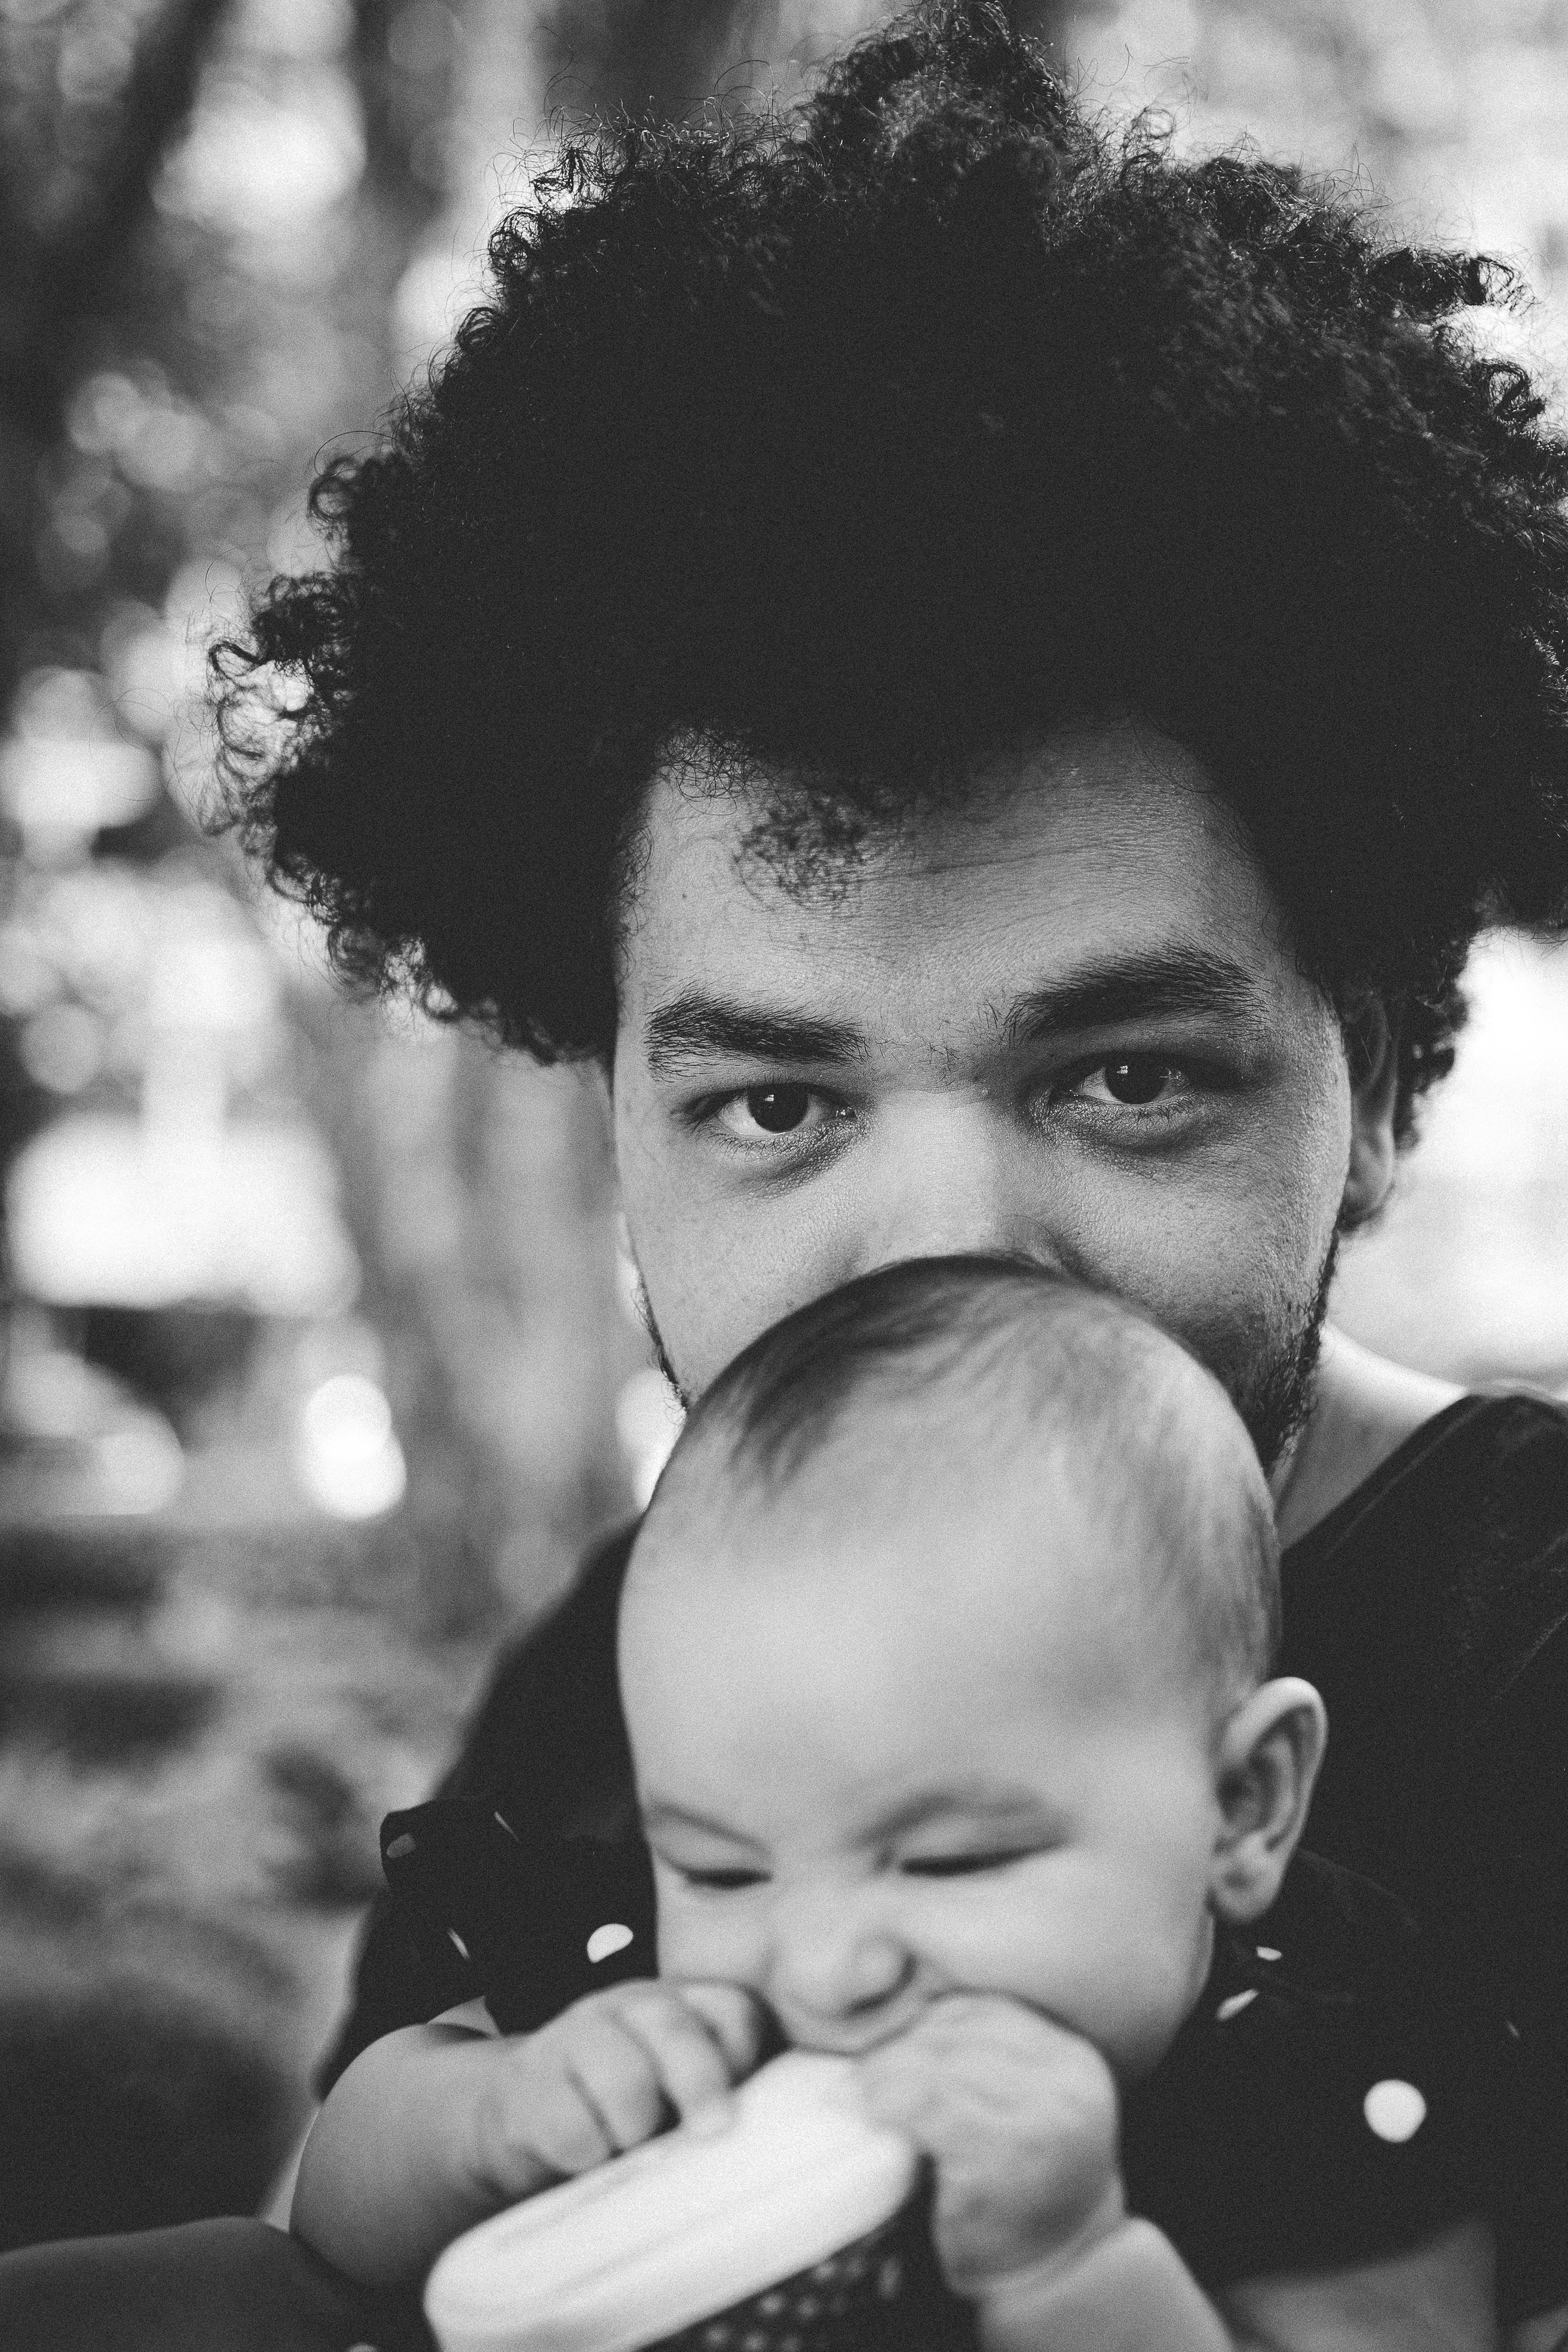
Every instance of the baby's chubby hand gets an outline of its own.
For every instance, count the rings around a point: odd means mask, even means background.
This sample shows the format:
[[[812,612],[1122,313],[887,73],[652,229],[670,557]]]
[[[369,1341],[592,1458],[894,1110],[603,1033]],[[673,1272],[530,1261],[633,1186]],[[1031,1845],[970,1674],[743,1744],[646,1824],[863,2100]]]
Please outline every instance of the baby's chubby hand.
[[[751,1993],[728,1983],[672,1983],[632,1981],[587,1996],[533,2034],[483,2045],[489,2063],[472,2114],[473,2168],[477,2186],[500,2203],[525,2196],[596,2166],[653,2137],[668,2121],[722,2116],[730,2087],[754,2069],[764,2042],[765,2015]]]
[[[939,2259],[952,2291],[980,2303],[1030,2267],[1073,2261],[1126,2218],[1119,2154],[1119,2102],[1107,2062],[1089,2042],[1012,1998],[956,1992],[936,2000],[910,2028],[859,2060],[863,2093],[873,2117],[909,2135],[931,2159],[935,2176],[933,2232]]]

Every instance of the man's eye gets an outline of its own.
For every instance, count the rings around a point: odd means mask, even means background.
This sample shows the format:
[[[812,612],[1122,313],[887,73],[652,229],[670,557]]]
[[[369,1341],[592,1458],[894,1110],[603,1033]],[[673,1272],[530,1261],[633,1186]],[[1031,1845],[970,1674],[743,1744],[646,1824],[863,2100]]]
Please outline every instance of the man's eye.
[[[717,1124],[734,1139],[754,1143],[766,1138],[815,1136],[844,1113],[814,1088],[801,1082],[782,1082],[752,1087],[728,1097],[717,1108]]]
[[[805,1123],[811,1108],[811,1093],[803,1084],[749,1088],[742,1098],[745,1115],[768,1133],[794,1132]]]
[[[1191,1082],[1185,1070],[1154,1055],[1134,1055],[1108,1060],[1084,1075],[1072,1090],[1076,1099],[1127,1107],[1142,1107],[1175,1102],[1191,1090]]]

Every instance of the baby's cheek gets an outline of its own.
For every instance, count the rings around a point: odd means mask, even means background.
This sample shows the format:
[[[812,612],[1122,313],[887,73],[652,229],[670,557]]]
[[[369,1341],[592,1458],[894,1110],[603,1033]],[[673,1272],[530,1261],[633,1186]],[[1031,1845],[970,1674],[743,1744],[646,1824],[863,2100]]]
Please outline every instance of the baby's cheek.
[[[1163,2058],[1203,1990],[1212,1947],[1205,1921],[1195,1930],[1184,1921],[1150,1923],[1141,1937],[1132,1929],[1119,1949],[1104,1951],[1099,1970],[1086,1992],[1084,2029],[1110,2060],[1122,2082],[1142,2081]]]
[[[677,1900],[660,1903],[658,1922],[658,1965],[661,1976],[679,1979],[732,1982],[765,1993],[766,1943],[756,1924],[719,1906],[700,1906]]]

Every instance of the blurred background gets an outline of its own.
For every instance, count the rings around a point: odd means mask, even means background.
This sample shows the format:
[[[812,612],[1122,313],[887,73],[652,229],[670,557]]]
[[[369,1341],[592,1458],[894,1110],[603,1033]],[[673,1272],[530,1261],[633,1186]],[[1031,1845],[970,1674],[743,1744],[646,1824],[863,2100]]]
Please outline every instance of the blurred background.
[[[304,2113],[308,2071],[337,2011],[358,1912],[377,1885],[376,1822],[428,1786],[498,1641],[557,1592],[585,1541],[646,1494],[670,1438],[670,1411],[633,1313],[596,1106],[581,1078],[539,1073],[428,1023],[344,1003],[310,937],[198,827],[213,750],[202,707],[204,653],[261,578],[318,562],[302,500],[318,455],[353,444],[439,347],[477,289],[487,222],[526,193],[529,159],[560,112],[797,94],[809,69],[880,13],[848,0],[0,0],[0,2244],[253,2207]],[[1555,380],[1568,353],[1568,16],[1559,0],[1111,0],[1095,8],[1035,7],[1024,16],[1100,104],[1169,109],[1181,141],[1210,147],[1250,132],[1269,153],[1370,178],[1395,222],[1518,261],[1541,301],[1499,331]],[[1382,1231],[1347,1250],[1337,1311],[1354,1334],[1438,1372],[1568,1384],[1568,956],[1502,940],[1483,945],[1462,1058]]]

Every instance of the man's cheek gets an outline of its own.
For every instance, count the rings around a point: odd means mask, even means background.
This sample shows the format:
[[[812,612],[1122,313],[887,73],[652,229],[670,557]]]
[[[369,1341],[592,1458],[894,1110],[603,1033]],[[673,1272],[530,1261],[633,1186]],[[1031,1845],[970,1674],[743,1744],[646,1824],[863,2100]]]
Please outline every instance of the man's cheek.
[[[1247,1360],[1271,1326],[1268,1300],[1286,1287],[1273,1252],[1257,1230],[1253,1204],[1140,1185],[1096,1201],[1078,1237],[1069,1270],[1142,1308],[1215,1371]]]
[[[688,1199],[676,1244],[642,1265],[653,1316],[683,1393],[698,1396],[735,1354],[793,1310],[834,1286],[843,1274],[823,1264],[811,1230],[797,1231],[781,1216],[757,1209],[748,1214]]]

